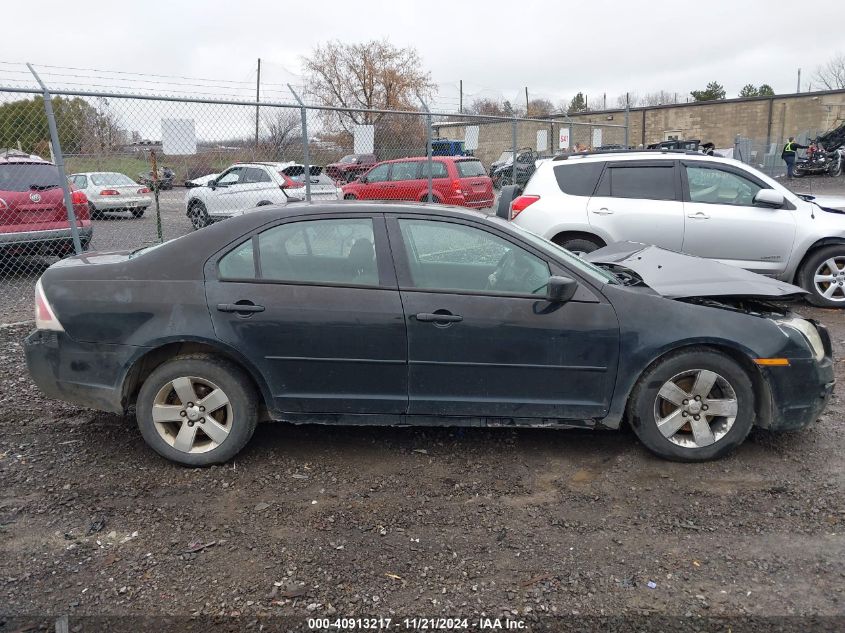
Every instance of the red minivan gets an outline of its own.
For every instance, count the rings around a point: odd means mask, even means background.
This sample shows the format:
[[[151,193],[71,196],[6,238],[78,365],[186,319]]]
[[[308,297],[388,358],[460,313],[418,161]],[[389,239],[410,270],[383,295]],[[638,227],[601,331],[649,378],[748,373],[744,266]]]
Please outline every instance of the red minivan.
[[[428,201],[428,164],[426,156],[380,162],[358,179],[342,187],[344,200],[380,200]],[[460,156],[432,157],[432,180],[433,202],[473,208],[492,207],[494,202],[493,184],[478,158]]]
[[[0,256],[31,255],[49,255],[62,256],[74,253],[73,242],[58,169],[55,165],[37,157],[11,150],[5,150],[0,156]],[[72,191],[72,201],[83,251],[87,249],[92,237],[92,231],[87,198],[82,191]]]

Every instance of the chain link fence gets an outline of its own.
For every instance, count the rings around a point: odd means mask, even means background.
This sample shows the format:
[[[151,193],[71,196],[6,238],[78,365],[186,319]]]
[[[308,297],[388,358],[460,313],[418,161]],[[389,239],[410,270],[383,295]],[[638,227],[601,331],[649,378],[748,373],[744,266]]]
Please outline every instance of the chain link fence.
[[[87,251],[131,250],[176,237],[250,207],[306,200],[350,200],[354,199],[428,201],[488,210],[494,206],[498,188],[514,181],[524,185],[540,160],[558,152],[627,144],[625,126],[574,125],[565,121],[429,112],[425,102],[413,111],[330,108],[303,103],[292,87],[290,102],[260,102],[71,90],[50,91],[32,70],[38,86],[0,86],[0,324],[31,319],[33,286],[46,267],[63,257]]]

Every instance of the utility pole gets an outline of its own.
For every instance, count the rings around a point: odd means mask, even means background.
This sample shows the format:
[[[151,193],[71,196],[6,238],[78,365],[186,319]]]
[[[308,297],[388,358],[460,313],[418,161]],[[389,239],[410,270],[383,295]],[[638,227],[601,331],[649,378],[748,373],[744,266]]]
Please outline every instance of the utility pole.
[[[459,113],[463,114],[463,81],[459,79]]]
[[[257,66],[256,95],[256,103],[259,103],[260,99],[260,83],[261,65],[261,61],[258,57]],[[259,138],[259,107],[260,106],[256,105],[255,122],[255,145],[257,149]]]
[[[801,91],[801,68],[798,68],[797,75],[797,92],[800,93]]]
[[[529,88],[525,87],[525,91],[526,111],[526,117],[530,116],[529,115],[529,102],[528,89]]]

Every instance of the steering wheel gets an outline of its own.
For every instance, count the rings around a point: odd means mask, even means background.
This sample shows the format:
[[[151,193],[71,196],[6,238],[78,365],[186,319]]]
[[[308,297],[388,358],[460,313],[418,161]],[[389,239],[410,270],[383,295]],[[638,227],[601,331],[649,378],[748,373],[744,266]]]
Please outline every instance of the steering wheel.
[[[529,255],[525,254],[514,248],[505,253],[498,262],[494,270],[488,277],[486,289],[491,290],[518,292],[530,292],[546,283],[548,279],[540,276]]]

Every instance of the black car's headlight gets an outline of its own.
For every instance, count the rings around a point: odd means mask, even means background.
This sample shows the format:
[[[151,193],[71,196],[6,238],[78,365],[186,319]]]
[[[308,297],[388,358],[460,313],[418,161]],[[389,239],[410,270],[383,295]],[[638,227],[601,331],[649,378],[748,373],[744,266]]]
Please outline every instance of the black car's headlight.
[[[825,354],[824,346],[820,335],[814,324],[807,320],[800,318],[792,318],[777,321],[780,327],[788,327],[801,333],[812,349],[815,358],[818,362],[823,359]]]

